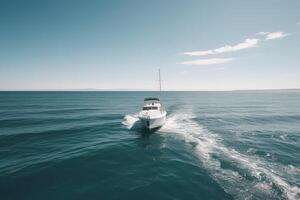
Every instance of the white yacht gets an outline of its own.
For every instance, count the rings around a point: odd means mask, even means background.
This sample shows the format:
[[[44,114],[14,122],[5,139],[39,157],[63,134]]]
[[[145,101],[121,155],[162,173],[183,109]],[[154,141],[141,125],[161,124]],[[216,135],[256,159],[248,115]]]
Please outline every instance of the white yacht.
[[[163,126],[166,120],[166,115],[167,113],[160,102],[159,98],[153,97],[149,97],[151,98],[145,98],[144,100],[144,104],[143,109],[139,114],[138,116],[141,121],[142,121],[144,126],[149,130],[161,127],[162,126]]]
[[[149,130],[153,129],[158,128],[164,125],[166,120],[166,115],[167,113],[161,103],[159,98],[155,97],[144,98],[144,103],[142,111],[140,112],[138,116],[139,118],[142,122],[145,127]],[[159,71],[159,86],[161,92],[161,84],[160,69]]]

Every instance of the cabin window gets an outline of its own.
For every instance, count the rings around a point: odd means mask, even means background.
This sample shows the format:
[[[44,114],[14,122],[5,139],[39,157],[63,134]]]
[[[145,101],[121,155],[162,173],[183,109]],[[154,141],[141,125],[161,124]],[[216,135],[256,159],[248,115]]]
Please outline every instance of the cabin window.
[[[159,108],[155,106],[151,106],[153,107],[143,107],[143,110],[157,110]]]

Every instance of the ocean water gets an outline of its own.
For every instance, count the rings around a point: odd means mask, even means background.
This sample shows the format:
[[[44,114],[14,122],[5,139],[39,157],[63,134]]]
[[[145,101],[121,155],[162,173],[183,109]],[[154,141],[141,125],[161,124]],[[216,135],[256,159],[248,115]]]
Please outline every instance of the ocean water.
[[[0,92],[0,200],[27,199],[128,199],[132,200],[137,199],[189,199],[300,199],[300,91],[235,91],[233,92],[163,92],[160,96],[168,112],[166,125],[153,134],[143,129],[136,115],[141,108],[144,97],[156,96],[156,92]]]

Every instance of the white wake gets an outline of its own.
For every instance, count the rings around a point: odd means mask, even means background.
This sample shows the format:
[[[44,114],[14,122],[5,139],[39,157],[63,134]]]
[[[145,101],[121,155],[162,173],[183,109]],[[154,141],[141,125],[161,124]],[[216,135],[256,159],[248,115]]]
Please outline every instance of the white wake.
[[[137,114],[134,114],[132,115],[129,114],[125,116],[123,120],[122,124],[126,126],[127,129],[133,129],[135,125],[139,123],[139,118],[138,120]]]
[[[223,189],[237,199],[270,198],[281,196],[286,199],[300,199],[300,188],[287,182],[284,177],[285,172],[278,169],[285,169],[286,167],[279,164],[270,163],[258,157],[255,157],[243,154],[233,149],[231,149],[223,145],[221,139],[218,135],[211,132],[201,126],[196,122],[195,117],[192,113],[179,113],[168,116],[166,124],[159,130],[163,133],[174,134],[183,138],[186,142],[195,144],[195,151],[203,165],[209,172],[214,179],[220,184]],[[233,169],[226,169],[221,166],[221,160],[225,160],[229,162]]]

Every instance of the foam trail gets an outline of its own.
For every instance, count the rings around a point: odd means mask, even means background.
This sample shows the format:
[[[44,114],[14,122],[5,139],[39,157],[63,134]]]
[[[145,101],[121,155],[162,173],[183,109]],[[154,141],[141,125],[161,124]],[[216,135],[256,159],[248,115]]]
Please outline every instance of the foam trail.
[[[140,125],[140,121],[138,117],[137,118],[137,114],[131,115],[129,114],[125,116],[123,120],[122,124],[126,126],[127,129],[133,129]]]
[[[288,183],[283,177],[283,172],[280,172],[274,169],[274,163],[273,165],[257,157],[250,157],[247,155],[242,154],[233,149],[230,149],[223,145],[221,139],[215,134],[202,127],[194,120],[195,116],[191,113],[180,113],[169,116],[165,125],[159,130],[162,132],[175,134],[183,138],[185,142],[196,144],[196,152],[203,164],[205,168],[207,168],[211,175],[223,188],[227,192],[237,199],[253,199],[275,198],[279,196],[283,198],[292,200],[300,198],[300,188],[295,185],[293,186]],[[234,166],[234,169],[224,169],[221,165],[222,160],[229,162]]]

